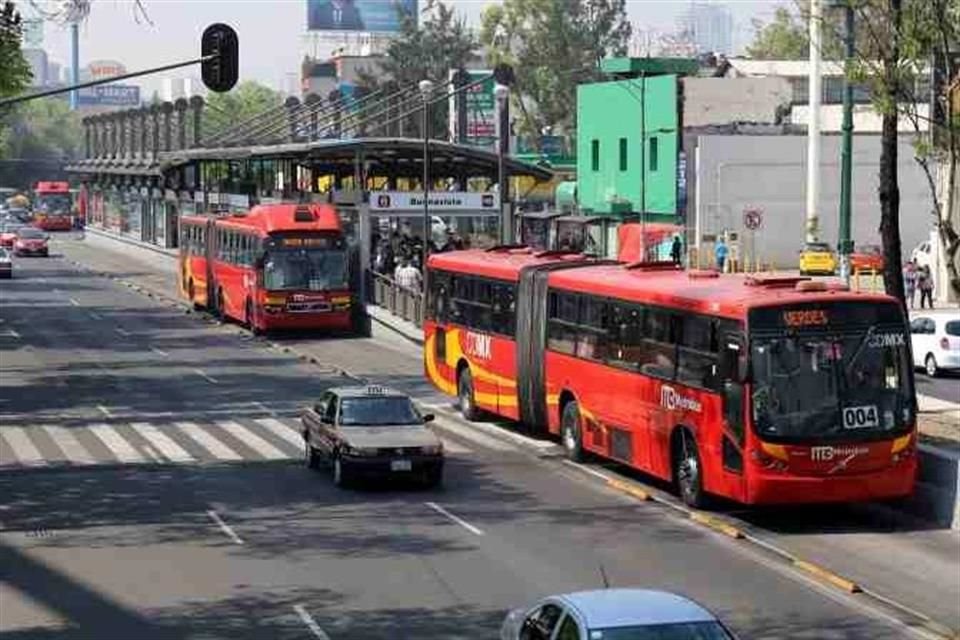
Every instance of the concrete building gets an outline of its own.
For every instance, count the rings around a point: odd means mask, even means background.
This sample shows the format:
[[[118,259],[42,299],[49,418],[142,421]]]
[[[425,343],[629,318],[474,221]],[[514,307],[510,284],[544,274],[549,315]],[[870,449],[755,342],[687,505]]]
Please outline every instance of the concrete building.
[[[781,78],[790,85],[788,122],[806,127],[809,117],[808,96],[809,63],[805,60],[764,60],[730,59],[730,68],[726,75],[729,78]],[[820,127],[824,134],[841,132],[844,75],[842,62],[824,61],[821,66],[823,95],[820,116]],[[854,87],[854,129],[859,133],[880,131],[881,117],[873,107],[870,92],[866,87]],[[929,79],[925,79],[916,86],[916,93],[921,99],[915,107],[919,120],[921,132],[927,130],[926,118],[929,113]],[[914,123],[903,116],[898,124],[899,131],[906,133],[915,131]]]
[[[24,48],[22,51],[24,58],[30,67],[31,77],[30,87],[43,87],[48,86],[49,82],[48,73],[48,66],[49,62],[48,55],[44,49],[38,48]]]

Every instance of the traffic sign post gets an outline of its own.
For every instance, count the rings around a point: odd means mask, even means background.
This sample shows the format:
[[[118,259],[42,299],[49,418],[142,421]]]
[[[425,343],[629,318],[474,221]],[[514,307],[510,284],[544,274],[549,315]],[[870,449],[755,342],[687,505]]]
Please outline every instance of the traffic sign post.
[[[763,214],[761,209],[753,207],[744,207],[743,222],[744,226],[750,233],[750,250],[756,270],[759,270],[759,264],[755,246],[756,232],[762,227],[763,219]],[[749,257],[744,264],[749,265]]]

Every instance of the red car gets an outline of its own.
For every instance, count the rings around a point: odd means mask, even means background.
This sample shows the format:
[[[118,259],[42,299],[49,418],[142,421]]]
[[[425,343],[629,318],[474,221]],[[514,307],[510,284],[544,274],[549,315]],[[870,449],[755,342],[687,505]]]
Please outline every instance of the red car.
[[[850,267],[852,272],[874,271],[879,272],[883,270],[884,264],[884,259],[882,249],[877,245],[862,245],[858,250],[850,254]]]
[[[16,256],[31,255],[39,255],[45,257],[49,255],[48,240],[47,234],[40,230],[32,227],[24,227],[18,232],[17,237],[14,243],[14,253]]]
[[[12,249],[14,245],[19,232],[25,225],[15,222],[9,222],[0,224],[0,247]]]

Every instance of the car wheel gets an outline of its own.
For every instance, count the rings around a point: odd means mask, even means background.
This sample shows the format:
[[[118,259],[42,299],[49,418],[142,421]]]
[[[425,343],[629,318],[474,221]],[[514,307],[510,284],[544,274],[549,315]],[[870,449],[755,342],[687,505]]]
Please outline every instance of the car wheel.
[[[458,402],[460,411],[464,418],[469,421],[477,421],[480,417],[480,412],[476,406],[475,400],[474,389],[472,382],[472,375],[469,368],[465,367],[461,371],[458,377]]]
[[[702,468],[695,439],[690,433],[682,429],[674,445],[673,465],[676,485],[682,501],[690,507],[697,508],[704,506],[705,500],[702,484]]]
[[[582,445],[582,437],[581,422],[578,404],[576,401],[570,401],[564,406],[561,418],[561,439],[566,457],[572,461],[579,462],[583,460],[584,456]]]
[[[939,368],[935,358],[933,354],[928,354],[925,359],[924,364],[925,372],[928,376],[933,377],[937,377],[939,373]]]
[[[424,480],[424,486],[429,489],[438,488],[442,485],[443,477],[442,468],[436,468],[426,472]]]
[[[334,484],[338,487],[345,487],[349,485],[350,478],[347,465],[342,460],[340,456],[336,455],[333,460],[332,471]]]
[[[305,460],[306,466],[310,469],[317,469],[320,465],[320,457],[316,449],[310,445],[309,441],[305,440],[304,453],[305,451]]]

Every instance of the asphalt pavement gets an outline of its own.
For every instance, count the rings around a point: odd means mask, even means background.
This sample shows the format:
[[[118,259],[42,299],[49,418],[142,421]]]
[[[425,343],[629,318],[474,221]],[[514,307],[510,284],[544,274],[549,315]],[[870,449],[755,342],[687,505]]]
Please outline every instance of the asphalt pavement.
[[[810,579],[756,549],[703,528],[657,505],[639,502],[546,455],[539,456],[444,418],[438,422],[450,456],[444,489],[425,491],[403,485],[342,490],[333,487],[327,472],[305,469],[297,443],[297,411],[329,386],[349,381],[339,371],[344,360],[369,378],[409,386],[422,379],[402,341],[331,337],[311,343],[329,358],[313,364],[229,325],[222,325],[83,270],[57,255],[48,259],[21,259],[14,280],[0,283],[0,634],[9,639],[380,638],[493,638],[506,611],[548,593],[601,586],[601,566],[612,584],[683,591],[716,611],[744,638],[904,638],[915,632],[872,605]],[[75,240],[53,244],[76,260],[124,261]],[[128,261],[125,277],[169,278],[144,264]]]

